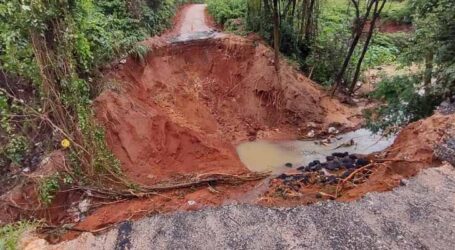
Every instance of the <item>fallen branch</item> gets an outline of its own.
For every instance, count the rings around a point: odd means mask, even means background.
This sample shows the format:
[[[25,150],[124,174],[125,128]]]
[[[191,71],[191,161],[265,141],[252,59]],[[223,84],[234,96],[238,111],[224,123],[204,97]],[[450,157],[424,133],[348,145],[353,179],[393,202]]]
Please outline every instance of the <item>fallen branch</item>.
[[[93,233],[93,234],[101,232],[111,228],[115,226],[117,224],[110,224],[106,226],[98,229],[90,230],[80,229],[76,228],[73,226],[66,225],[58,226],[52,226],[50,225],[39,227],[39,229],[46,230],[65,230],[79,232],[83,233],[86,232]]]
[[[324,192],[319,192],[317,193],[323,197],[328,197],[332,199],[336,199],[338,197],[335,195],[328,194]]]
[[[416,163],[416,162],[420,163],[423,161],[421,160],[414,160],[398,159],[374,159],[375,162],[381,162],[379,163],[386,162],[407,162]]]

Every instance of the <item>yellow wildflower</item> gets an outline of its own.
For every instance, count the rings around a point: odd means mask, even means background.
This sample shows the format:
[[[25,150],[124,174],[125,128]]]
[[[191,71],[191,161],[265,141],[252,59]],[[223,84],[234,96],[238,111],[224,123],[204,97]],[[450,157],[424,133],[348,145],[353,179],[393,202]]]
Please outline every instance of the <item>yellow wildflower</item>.
[[[61,142],[61,146],[65,149],[69,147],[70,145],[70,141],[67,139],[63,139]]]

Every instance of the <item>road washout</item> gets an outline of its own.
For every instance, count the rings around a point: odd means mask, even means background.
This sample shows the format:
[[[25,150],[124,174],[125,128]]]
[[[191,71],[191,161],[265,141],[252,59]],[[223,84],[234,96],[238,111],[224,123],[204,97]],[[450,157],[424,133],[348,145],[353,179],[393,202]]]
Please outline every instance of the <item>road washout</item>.
[[[245,141],[264,140],[303,139],[313,133],[316,138],[329,136],[327,132],[332,126],[339,132],[354,130],[360,126],[361,107],[346,106],[335,98],[330,98],[325,91],[284,60],[280,62],[280,73],[275,73],[272,49],[259,40],[219,33],[211,37],[192,40],[164,42],[152,39],[145,42],[153,50],[142,63],[131,58],[105,74],[107,78],[119,83],[121,89],[104,91],[96,100],[95,107],[98,119],[106,128],[108,143],[117,157],[121,160],[123,171],[135,182],[147,185],[192,174],[218,173],[235,174],[249,172],[236,153],[235,146]],[[432,147],[443,134],[435,134],[431,125],[418,136],[402,138],[408,133],[414,134],[415,127],[411,126],[401,134],[390,148],[377,154],[361,156],[369,162],[400,157],[398,152],[411,154],[410,158],[373,165],[368,170],[368,178],[359,183],[348,183],[336,199],[348,201],[360,198],[368,192],[389,190],[398,185],[401,178],[413,176],[421,169],[433,165]],[[262,183],[250,183],[236,186],[216,185],[197,189],[183,196],[183,201],[177,201],[172,197],[161,205],[161,211],[190,210],[245,201],[244,194],[256,189]],[[267,190],[256,199],[247,202],[274,206],[308,204],[328,197],[317,195],[322,192],[333,194],[334,185],[317,182],[302,186],[296,191],[288,192],[288,186],[275,178]],[[135,201],[121,205],[134,210],[136,206],[150,210],[150,202]],[[433,118],[439,128],[453,117]],[[404,145],[397,153],[394,149],[395,145]],[[426,143],[419,143],[424,138]]]
[[[178,39],[180,32],[170,33],[166,36],[152,38],[142,43],[151,49],[142,62],[130,57],[113,64],[104,71],[106,88],[96,99],[93,105],[98,122],[105,127],[107,142],[111,150],[120,161],[123,173],[133,182],[144,185],[152,185],[172,180],[181,180],[193,175],[216,174],[238,175],[250,172],[240,160],[235,147],[244,141],[265,140],[287,140],[304,139],[310,135],[322,139],[328,136],[331,127],[342,133],[357,129],[361,123],[361,107],[348,106],[329,96],[323,88],[309,79],[285,60],[280,61],[280,73],[275,72],[273,50],[260,40],[213,32],[204,28],[198,32],[214,34],[208,36],[202,35],[195,39]],[[411,124],[399,133],[393,145],[383,152],[364,156],[369,161],[379,160],[365,181],[357,184],[348,183],[337,199],[343,201],[355,200],[369,192],[390,190],[399,184],[401,179],[415,175],[422,169],[438,164],[432,153],[434,145],[451,130],[447,128],[447,124],[455,124],[455,115],[436,115],[427,119]],[[244,194],[256,189],[261,182],[250,182],[237,185],[227,185],[215,183],[191,188],[171,190],[153,196],[104,203],[75,221],[77,230],[97,231],[124,220],[135,219],[154,213],[188,210],[197,210],[207,207],[244,202]],[[317,182],[290,189],[288,184],[276,179],[271,179],[271,186],[256,198],[247,202],[269,206],[291,206],[313,203],[328,198],[318,195],[321,191],[332,194],[335,186]],[[50,222],[57,224],[68,223],[67,211],[60,209],[61,213],[51,215]],[[74,197],[61,193],[60,203],[55,203],[56,211],[62,203],[72,204]],[[72,231],[56,241],[75,237],[80,231]],[[184,14],[195,10],[200,18],[201,9],[189,6]],[[192,30],[191,26],[178,25],[181,30]]]
[[[296,70],[284,63],[278,78],[271,61],[273,57],[272,50],[263,44],[257,44],[245,38],[228,35],[223,37],[183,44],[172,44],[154,48],[144,64],[130,59],[109,75],[123,87],[118,91],[105,91],[95,100],[95,108],[98,119],[106,128],[108,144],[122,163],[125,173],[135,181],[146,185],[150,185],[176,175],[214,172],[237,173],[247,170],[239,160],[233,144],[246,139],[265,138],[271,136],[292,137],[307,133],[307,123],[313,123],[323,131],[331,124],[335,123],[346,129],[356,127],[358,120],[349,120],[355,111],[326,96],[323,90]],[[338,110],[337,115],[332,117],[330,108]]]

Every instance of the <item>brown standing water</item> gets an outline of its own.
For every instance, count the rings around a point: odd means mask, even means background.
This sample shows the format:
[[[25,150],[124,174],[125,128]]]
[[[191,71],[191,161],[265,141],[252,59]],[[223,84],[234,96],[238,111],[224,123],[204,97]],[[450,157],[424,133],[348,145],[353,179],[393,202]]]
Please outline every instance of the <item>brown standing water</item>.
[[[332,139],[331,143],[321,144],[319,140],[303,140],[281,141],[261,141],[245,142],[237,146],[237,152],[242,162],[252,171],[270,171],[274,174],[278,174],[288,169],[284,164],[291,163],[293,168],[305,165],[314,160],[325,160],[325,157],[330,155],[335,152],[344,152],[360,154],[368,154],[383,150],[393,143],[395,136],[385,137],[377,135],[366,129],[360,129],[355,131],[339,135]],[[352,146],[342,146],[348,144],[352,139],[354,143]]]

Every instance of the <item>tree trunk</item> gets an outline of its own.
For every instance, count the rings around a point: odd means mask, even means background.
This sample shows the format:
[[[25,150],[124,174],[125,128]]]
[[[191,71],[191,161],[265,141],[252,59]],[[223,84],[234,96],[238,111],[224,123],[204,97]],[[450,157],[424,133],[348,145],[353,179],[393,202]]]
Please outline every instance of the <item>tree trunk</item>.
[[[360,75],[361,67],[362,64],[367,51],[373,35],[376,22],[379,17],[382,10],[387,0],[383,0],[381,7],[379,7],[379,2],[380,0],[375,1],[375,5],[373,13],[373,17],[371,21],[370,26],[367,37],[361,55],[357,64],[355,73],[349,89],[349,93],[352,94],[354,90],[356,84]]]
[[[434,55],[432,51],[430,51],[426,54],[425,59],[425,65],[424,80],[424,84],[426,91],[431,82],[433,70],[433,59]]]
[[[273,15],[274,29],[274,42],[275,62],[275,69],[278,73],[279,69],[279,38],[280,40],[279,33],[279,24],[278,5],[278,0],[273,0],[273,4],[274,6],[273,11],[274,11]]]
[[[351,58],[359,41],[361,37],[362,33],[365,23],[368,18],[372,8],[375,1],[374,0],[370,2],[371,3],[367,6],[367,10],[365,14],[361,21],[359,16],[355,17],[357,18],[356,22],[360,22],[356,25],[355,34],[353,40],[339,72],[336,76],[335,78],[335,82],[332,88],[331,95],[332,96],[333,96],[341,83],[341,82],[349,64]],[[353,1],[356,8],[356,13],[359,13],[358,8],[358,4],[354,1]]]
[[[310,0],[310,5],[309,3],[308,11],[306,19],[307,19],[306,23],[304,39],[308,41],[308,40],[312,40],[314,32],[314,27],[312,19],[313,17],[314,8],[315,2],[317,0]]]

